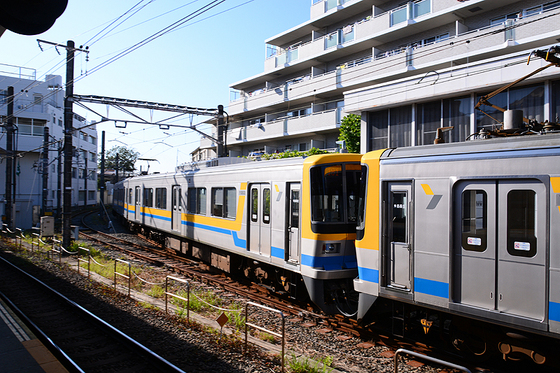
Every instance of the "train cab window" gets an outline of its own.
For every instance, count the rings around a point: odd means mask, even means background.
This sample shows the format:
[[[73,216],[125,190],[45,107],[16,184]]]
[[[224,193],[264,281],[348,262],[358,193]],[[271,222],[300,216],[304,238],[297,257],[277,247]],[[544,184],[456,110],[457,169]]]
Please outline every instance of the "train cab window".
[[[507,200],[507,247],[508,253],[514,256],[531,257],[536,256],[537,244],[537,239],[535,235],[536,227],[536,193],[532,190],[512,190],[508,193]]]
[[[212,188],[211,195],[211,211],[213,216],[228,218],[235,218],[236,210],[236,188]]]
[[[155,207],[161,209],[166,209],[166,204],[167,198],[166,194],[167,189],[165,188],[156,188],[156,202]]]
[[[206,188],[188,188],[187,211],[191,214],[195,214],[206,215],[206,203],[207,199],[206,194]]]
[[[487,195],[485,191],[481,190],[467,190],[462,193],[462,199],[461,203],[462,209],[461,215],[462,227],[462,246],[465,250],[481,252],[485,251],[487,247]]]
[[[333,165],[329,166],[317,167],[311,169],[311,187],[312,209],[312,220],[320,222],[343,222],[343,216],[341,208],[343,190],[342,165]]]
[[[143,205],[143,206],[148,207],[153,207],[153,188],[144,188]]]
[[[347,217],[349,222],[357,222],[359,203],[358,201],[360,193],[361,183],[361,165],[357,164],[347,164],[345,168],[346,174],[347,205]]]
[[[251,191],[251,221],[253,222],[257,222],[258,220],[258,195],[259,193],[257,188],[252,188]]]
[[[271,198],[270,188],[264,188],[263,191],[263,221],[266,225],[270,223],[270,196]]]

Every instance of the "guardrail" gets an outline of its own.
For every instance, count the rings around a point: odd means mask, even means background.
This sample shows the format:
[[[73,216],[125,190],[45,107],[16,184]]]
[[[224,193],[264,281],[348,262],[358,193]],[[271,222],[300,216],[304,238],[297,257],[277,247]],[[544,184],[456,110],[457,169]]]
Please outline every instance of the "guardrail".
[[[88,260],[84,260],[79,254],[78,257],[77,269],[78,275],[80,272],[80,263],[87,263],[88,279],[90,279],[90,275],[91,259],[90,250],[86,248],[82,247],[78,247],[78,252],[85,251],[87,254]]]
[[[128,280],[128,295],[130,298],[131,290],[131,264],[129,261],[125,261],[120,259],[115,259],[114,268],[114,283],[115,291],[117,288],[117,276],[119,276]],[[123,263],[128,265],[128,275],[121,273],[120,274],[117,270],[117,263],[120,263],[118,262]]]
[[[178,278],[171,276],[166,276],[165,287],[165,313],[168,314],[168,296],[171,296],[172,298],[179,299],[186,302],[187,306],[187,321],[189,321],[190,315],[190,286],[189,282],[185,279]],[[174,281],[183,283],[187,285],[187,299],[177,294],[169,292],[169,281],[170,279]]]
[[[270,334],[278,337],[282,339],[281,368],[283,373],[285,362],[285,317],[282,311],[275,309],[249,301],[246,303],[245,312],[245,334],[244,353],[248,352],[247,351],[248,335],[248,328],[249,326],[256,329]],[[250,305],[272,312],[280,314],[282,321],[282,333],[277,333],[255,324],[249,323],[249,316],[248,309]]]

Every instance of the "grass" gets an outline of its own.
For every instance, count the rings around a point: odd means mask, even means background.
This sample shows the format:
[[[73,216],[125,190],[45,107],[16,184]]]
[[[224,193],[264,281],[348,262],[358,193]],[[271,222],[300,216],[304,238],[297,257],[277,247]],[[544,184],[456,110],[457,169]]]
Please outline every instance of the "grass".
[[[334,369],[330,368],[333,362],[333,357],[327,357],[320,359],[317,361],[313,361],[306,357],[297,357],[293,352],[291,356],[288,360],[288,365],[291,372],[296,373],[325,373],[330,372]]]

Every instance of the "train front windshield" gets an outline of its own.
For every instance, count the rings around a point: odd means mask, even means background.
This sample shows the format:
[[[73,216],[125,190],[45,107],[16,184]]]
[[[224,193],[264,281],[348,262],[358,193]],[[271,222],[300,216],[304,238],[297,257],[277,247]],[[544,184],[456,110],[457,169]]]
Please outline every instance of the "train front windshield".
[[[310,171],[311,188],[312,221],[314,227],[321,231],[320,225],[328,226],[329,232],[336,233],[346,232],[351,233],[355,232],[358,210],[358,198],[360,191],[361,165],[357,164],[333,164],[313,167]],[[336,231],[330,231],[333,227]],[[341,227],[338,230],[335,226]]]

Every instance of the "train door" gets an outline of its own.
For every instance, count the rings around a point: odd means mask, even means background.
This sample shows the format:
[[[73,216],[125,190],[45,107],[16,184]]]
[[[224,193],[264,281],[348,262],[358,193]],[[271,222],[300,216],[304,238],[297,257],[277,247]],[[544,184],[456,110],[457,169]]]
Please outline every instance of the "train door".
[[[269,183],[261,183],[257,184],[250,184],[250,195],[249,244],[249,251],[266,256],[270,256],[271,246],[271,191]]]
[[[172,188],[172,231],[180,232],[181,227],[182,211],[182,202],[181,187],[178,185],[173,185]]]
[[[141,190],[139,186],[138,186],[136,187],[135,188],[135,220],[140,221],[141,219]]]
[[[300,183],[290,183],[288,189],[287,218],[287,233],[288,261],[291,263],[299,263],[300,251],[300,233],[299,235],[300,225]]]
[[[540,320],[544,318],[545,311],[546,255],[546,189],[542,183],[535,181],[491,181],[463,182],[457,186],[455,197],[457,212],[456,216],[455,255],[455,268],[458,272],[455,301],[464,304]]]
[[[386,263],[387,275],[386,282],[387,286],[393,288],[405,291],[410,291],[411,287],[411,256],[412,256],[410,223],[412,207],[411,192],[411,185],[407,183],[388,183],[387,209],[386,213],[388,218],[387,234],[388,240]]]

